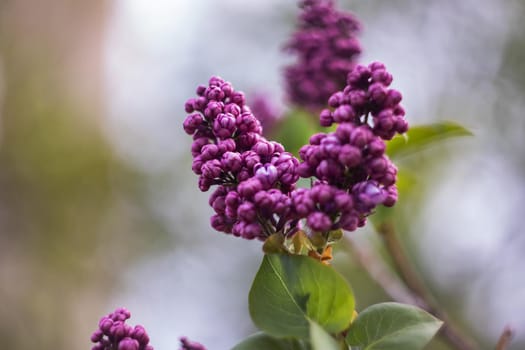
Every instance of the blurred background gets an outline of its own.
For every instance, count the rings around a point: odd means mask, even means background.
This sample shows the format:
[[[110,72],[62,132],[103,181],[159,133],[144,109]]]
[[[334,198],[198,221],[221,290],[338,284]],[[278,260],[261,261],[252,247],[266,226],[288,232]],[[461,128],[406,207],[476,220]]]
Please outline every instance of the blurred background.
[[[215,349],[227,349],[255,330],[248,315],[247,293],[262,256],[260,242],[249,242],[213,231],[209,225],[208,193],[201,193],[191,169],[190,139],[182,130],[185,100],[212,75],[220,75],[248,94],[263,92],[277,108],[284,110],[282,67],[292,60],[280,51],[294,27],[297,10],[295,1],[186,0],[116,0],[112,1],[0,0],[0,339],[5,349],[90,349],[89,336],[96,328],[100,317],[123,305],[132,311],[132,324],[144,324],[156,349],[176,349],[176,339],[183,334]],[[525,349],[525,239],[522,216],[525,205],[525,3],[521,0],[435,0],[359,1],[339,0],[340,7],[353,11],[363,23],[361,63],[380,59],[394,76],[394,87],[402,92],[408,121],[413,125],[451,119],[468,127],[476,136],[457,139],[400,160],[397,164],[410,175],[410,187],[403,192],[394,214],[411,258],[442,304],[466,332],[477,339],[482,349],[492,349],[506,323],[518,331],[510,349]],[[359,308],[388,299],[342,248],[336,254],[336,268],[348,277],[356,294]],[[379,247],[380,243],[369,227],[350,235]],[[434,341],[428,349],[447,349],[440,341]]]

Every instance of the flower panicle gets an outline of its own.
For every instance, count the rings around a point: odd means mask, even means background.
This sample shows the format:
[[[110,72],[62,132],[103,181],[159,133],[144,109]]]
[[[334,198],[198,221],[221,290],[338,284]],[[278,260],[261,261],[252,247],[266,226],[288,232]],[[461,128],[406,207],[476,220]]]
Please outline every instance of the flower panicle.
[[[149,343],[150,339],[146,331],[143,326],[137,325],[133,327],[125,323],[131,317],[131,313],[126,308],[117,308],[115,311],[101,318],[98,329],[91,335],[91,341],[96,344],[92,348],[92,350],[155,350]]]

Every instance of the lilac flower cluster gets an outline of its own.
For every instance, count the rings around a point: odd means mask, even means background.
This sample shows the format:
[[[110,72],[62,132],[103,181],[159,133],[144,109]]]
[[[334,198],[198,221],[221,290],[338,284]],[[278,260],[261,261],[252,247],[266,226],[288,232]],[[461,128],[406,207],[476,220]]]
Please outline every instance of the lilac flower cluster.
[[[213,184],[218,186],[210,198],[210,204],[217,214],[211,217],[211,225],[217,230],[250,239],[263,239],[277,231],[286,229],[287,219],[290,212],[290,199],[288,195],[295,187],[298,176],[295,170],[299,162],[278,143],[266,140],[262,135],[262,127],[246,104],[244,94],[234,90],[231,84],[218,77],[211,77],[208,86],[199,86],[196,90],[198,97],[187,100],[185,108],[188,115],[183,124],[185,132],[193,136],[192,152],[193,158],[192,170],[199,176],[199,188],[203,191],[208,191]]]
[[[93,350],[151,350],[155,349],[149,344],[149,337],[144,327],[137,325],[133,327],[125,323],[131,316],[130,312],[124,308],[119,308],[101,319],[99,323],[99,329],[96,330],[91,337],[91,341],[97,344],[91,348]]]
[[[180,350],[206,350],[206,349],[202,344],[188,340],[186,337],[182,337],[181,339],[180,337],[181,346]]]
[[[348,75],[348,84],[343,91],[334,93],[329,100],[330,109],[323,110],[320,115],[321,125],[328,126],[339,123],[335,132],[314,134],[310,139],[309,145],[303,146],[300,150],[301,164],[296,170],[301,177],[313,177],[317,179],[312,188],[296,190],[291,196],[295,212],[299,217],[306,217],[308,225],[314,230],[323,231],[342,228],[351,232],[366,223],[366,217],[380,204],[391,207],[397,200],[397,189],[395,185],[397,169],[385,154],[385,139],[391,139],[395,133],[404,133],[408,128],[408,124],[404,118],[404,110],[399,104],[402,95],[395,90],[387,89],[393,77],[387,72],[383,64],[375,62],[366,67],[358,65]],[[373,120],[367,120],[371,114]]]
[[[314,110],[323,108],[331,94],[342,89],[345,85],[347,75],[355,65],[355,59],[361,53],[361,48],[356,36],[360,28],[360,24],[351,14],[337,11],[331,0],[304,0],[301,4],[303,11],[299,20],[298,30],[293,35],[286,48],[289,52],[297,54],[298,58],[297,62],[285,69],[285,74],[288,97],[294,103]]]
[[[385,140],[390,140],[397,133],[402,134],[408,130],[408,122],[404,119],[405,111],[399,104],[402,99],[400,91],[388,88],[393,80],[392,76],[381,62],[375,62],[367,66],[357,65],[347,76],[347,86],[341,91],[335,93],[329,98],[328,103],[334,110],[324,109],[321,114],[321,125],[330,126],[334,123],[350,122],[356,125],[364,125],[371,124],[373,133]]]

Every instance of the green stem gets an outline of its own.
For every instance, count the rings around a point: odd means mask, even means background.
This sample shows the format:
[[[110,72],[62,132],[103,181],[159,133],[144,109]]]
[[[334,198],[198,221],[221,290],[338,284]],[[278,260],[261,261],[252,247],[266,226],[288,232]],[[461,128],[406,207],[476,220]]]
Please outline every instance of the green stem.
[[[385,222],[378,226],[377,230],[384,240],[386,248],[392,259],[394,266],[400,277],[411,292],[420,299],[420,306],[427,311],[444,322],[439,334],[455,349],[462,350],[473,350],[478,348],[471,339],[466,336],[455,326],[451,322],[446,313],[436,301],[416,272],[413,268],[396,234],[393,223]]]

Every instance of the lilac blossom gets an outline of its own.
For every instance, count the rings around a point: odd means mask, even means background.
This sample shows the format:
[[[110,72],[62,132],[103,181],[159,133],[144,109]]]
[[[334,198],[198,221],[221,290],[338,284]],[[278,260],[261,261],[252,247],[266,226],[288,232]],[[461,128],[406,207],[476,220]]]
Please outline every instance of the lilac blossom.
[[[92,347],[92,350],[153,350],[153,347],[149,343],[149,337],[145,329],[140,324],[133,327],[127,324],[126,321],[131,317],[131,313],[124,308],[118,308],[113,312],[101,318],[98,329],[91,335],[91,341],[97,344]]]
[[[211,224],[216,230],[249,239],[263,239],[278,231],[287,231],[293,228],[288,217],[291,211],[289,193],[293,190],[299,177],[295,171],[300,162],[292,155],[284,150],[283,146],[262,136],[262,126],[246,104],[243,93],[234,90],[231,84],[218,77],[211,77],[208,86],[198,86],[197,91],[198,97],[187,100],[185,108],[189,114],[183,124],[184,130],[194,138],[191,149],[193,158],[192,169],[199,177],[198,183],[201,190],[206,192],[213,186],[218,186],[210,197],[209,203],[216,212],[210,219]]]
[[[350,231],[366,224],[366,217],[371,214],[377,205],[393,206],[397,200],[397,190],[396,185],[397,169],[385,153],[386,146],[384,140],[389,140],[397,133],[405,133],[409,126],[404,117],[404,111],[400,105],[401,94],[395,90],[387,88],[393,80],[382,63],[374,62],[367,67],[358,65],[348,75],[348,84],[342,91],[334,93],[328,101],[330,108],[323,110],[320,114],[321,125],[330,126],[334,123],[338,124],[336,130],[330,133],[319,133],[312,136],[309,143],[300,149],[299,154],[302,161],[296,171],[303,178],[313,177],[317,179],[311,190],[299,189],[291,193],[295,212],[296,218],[306,218],[308,225],[315,231],[327,231],[341,228]],[[322,198],[331,198],[325,205]]]
[[[320,119],[323,126],[330,126],[334,123],[342,123],[349,122],[359,125],[369,124],[374,134],[385,140],[391,140],[396,133],[402,134],[408,130],[408,123],[404,118],[405,112],[400,103],[402,96],[400,92],[389,88],[392,81],[392,76],[381,62],[374,62],[367,66],[358,65],[347,75],[347,86],[342,90],[333,94],[328,101],[330,108],[322,111]]]
[[[328,98],[335,92],[344,88],[347,75],[355,65],[357,56],[361,53],[361,48],[356,36],[361,26],[355,17],[351,14],[338,11],[331,0],[305,0],[301,2],[302,12],[299,19],[298,28],[286,46],[286,51],[298,55],[295,63],[287,67],[284,72],[288,97],[292,103],[312,109],[318,110],[326,106]]]

